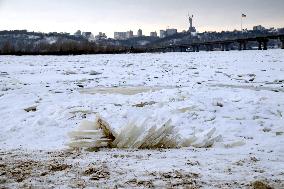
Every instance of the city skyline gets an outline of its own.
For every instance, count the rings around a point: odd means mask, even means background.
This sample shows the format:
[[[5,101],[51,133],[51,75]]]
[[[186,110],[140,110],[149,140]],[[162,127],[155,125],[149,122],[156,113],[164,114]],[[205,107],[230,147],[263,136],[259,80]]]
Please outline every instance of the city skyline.
[[[243,28],[251,28],[255,25],[262,25],[266,27],[284,27],[284,22],[283,20],[284,14],[281,10],[284,5],[284,1],[280,0],[274,0],[272,3],[265,0],[242,0],[238,1],[216,0],[214,4],[209,0],[204,0],[200,2],[189,0],[178,0],[174,1],[168,0],[158,0],[154,1],[146,0],[142,1],[134,0],[122,0],[118,1],[110,0],[106,1],[96,0],[97,1],[85,0],[80,2],[72,0],[61,0],[59,3],[54,0],[39,0],[35,2],[28,0],[0,0],[0,30],[26,29],[31,31],[50,32],[66,32],[73,33],[79,29],[82,31],[89,31],[96,35],[99,31],[106,33],[108,37],[113,37],[114,32],[127,31],[131,30],[135,32],[141,28],[144,34],[148,36],[150,32],[168,28],[175,28],[179,31],[188,30],[189,24],[186,16],[189,13],[194,15],[194,25],[199,32],[208,31],[217,31],[239,29],[241,28],[241,13],[248,15],[244,21]]]

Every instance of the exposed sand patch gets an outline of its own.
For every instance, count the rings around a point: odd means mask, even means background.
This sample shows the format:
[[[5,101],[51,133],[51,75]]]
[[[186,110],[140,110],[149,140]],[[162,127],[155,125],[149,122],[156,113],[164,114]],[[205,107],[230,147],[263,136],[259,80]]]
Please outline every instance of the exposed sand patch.
[[[237,85],[221,84],[212,84],[208,86],[213,87],[220,87],[236,89],[245,89],[257,91],[267,91],[280,92],[284,92],[284,89],[279,87],[271,87],[261,86],[245,85]]]
[[[82,94],[89,94],[93,95],[94,94],[114,94],[131,95],[135,95],[140,93],[151,92],[155,92],[164,89],[169,89],[174,87],[149,87],[139,86],[137,87],[109,87],[95,88],[81,89],[78,91]]]

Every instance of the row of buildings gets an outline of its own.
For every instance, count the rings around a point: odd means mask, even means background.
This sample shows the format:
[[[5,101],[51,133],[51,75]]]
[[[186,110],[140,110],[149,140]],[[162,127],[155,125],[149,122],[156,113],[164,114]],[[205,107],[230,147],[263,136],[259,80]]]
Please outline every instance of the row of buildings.
[[[163,38],[177,34],[177,29],[168,29],[164,30],[160,30],[160,38]]]
[[[95,39],[95,38],[91,32],[81,32],[81,30],[77,30],[74,34],[75,37],[82,37],[86,39],[88,39],[88,41],[94,41]]]
[[[114,39],[119,40],[124,40],[136,37],[142,37],[143,35],[143,33],[141,29],[140,28],[137,32],[137,35],[134,35],[134,32],[132,30],[125,32],[114,32]]]
[[[75,35],[73,36],[78,37],[82,37],[86,39],[91,42],[94,41],[107,39],[107,35],[105,33],[101,32],[99,32],[99,34],[95,36],[90,32],[82,32],[79,30],[73,34]]]
[[[114,39],[117,40],[125,40],[137,37],[144,37],[143,32],[140,28],[137,32],[137,35],[134,35],[134,33],[132,30],[124,32],[114,32]],[[83,32],[79,30],[74,33],[75,38],[76,37],[82,37],[87,39],[90,41],[102,40],[107,39],[107,37],[105,33],[101,32],[99,32],[99,34],[95,36],[90,32]],[[164,30],[160,30],[159,36],[160,38],[164,38],[169,36],[177,34],[177,29],[168,29]],[[155,30],[154,32],[150,32],[150,37],[158,37],[158,34]]]
[[[135,36],[132,30],[125,32],[114,32],[114,39],[119,40],[123,40],[130,39],[136,37],[143,37],[144,35],[143,36],[143,32],[140,28],[137,32],[137,36],[136,34]],[[164,38],[169,36],[177,34],[177,29],[167,29],[165,30],[160,30],[160,34],[159,36],[160,38]],[[150,32],[150,37],[156,37],[157,39],[158,35],[158,34],[155,30],[154,32]]]

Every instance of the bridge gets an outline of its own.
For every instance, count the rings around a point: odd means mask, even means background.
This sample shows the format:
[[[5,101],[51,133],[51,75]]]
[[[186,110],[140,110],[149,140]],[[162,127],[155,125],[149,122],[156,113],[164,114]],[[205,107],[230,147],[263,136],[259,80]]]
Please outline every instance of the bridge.
[[[281,35],[270,35],[246,38],[229,39],[225,40],[221,40],[202,42],[195,42],[188,44],[171,45],[163,47],[153,48],[147,50],[150,52],[188,52],[189,49],[191,49],[191,52],[199,52],[202,46],[206,51],[212,51],[214,50],[214,46],[218,46],[223,51],[229,51],[230,49],[230,45],[234,43],[238,43],[239,49],[240,50],[248,50],[247,46],[248,42],[257,42],[258,44],[258,50],[267,50],[268,48],[268,44],[269,40],[280,40],[282,44],[281,48],[284,49],[284,34],[279,34]]]

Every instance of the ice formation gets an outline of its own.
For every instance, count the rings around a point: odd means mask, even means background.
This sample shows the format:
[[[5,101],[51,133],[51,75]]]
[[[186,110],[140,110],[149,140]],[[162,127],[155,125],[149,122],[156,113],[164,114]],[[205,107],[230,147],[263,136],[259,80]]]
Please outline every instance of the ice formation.
[[[112,142],[112,146],[119,148],[174,148],[178,146],[179,136],[177,133],[176,129],[171,123],[171,119],[170,119],[166,122],[160,126],[155,126],[147,127],[147,119],[145,119],[144,122],[140,123],[136,122],[133,121],[126,125],[116,137],[114,141]]]
[[[71,139],[70,143],[68,143],[68,146],[72,148],[97,148],[104,147],[108,146],[109,142],[110,139],[105,136],[107,136],[103,130],[100,124],[100,120],[97,119],[95,122],[88,121],[86,120],[82,121],[77,131],[75,131],[68,133],[68,134]]]
[[[100,117],[97,117],[96,121],[92,122],[84,120],[80,125],[77,131],[71,132],[68,134],[72,141],[67,145],[72,148],[99,148],[103,147],[122,148],[142,149],[165,148],[174,148],[187,147],[191,146],[199,148],[208,147],[212,146],[216,141],[220,140],[221,136],[214,136],[216,129],[214,128],[198,133],[195,133],[185,138],[180,136],[178,128],[173,125],[171,119],[169,119],[162,124],[158,125],[158,124],[149,125],[148,123],[154,120],[148,121],[152,118],[147,118],[142,121],[134,120],[125,125],[122,129],[118,131],[114,131],[108,123]]]

